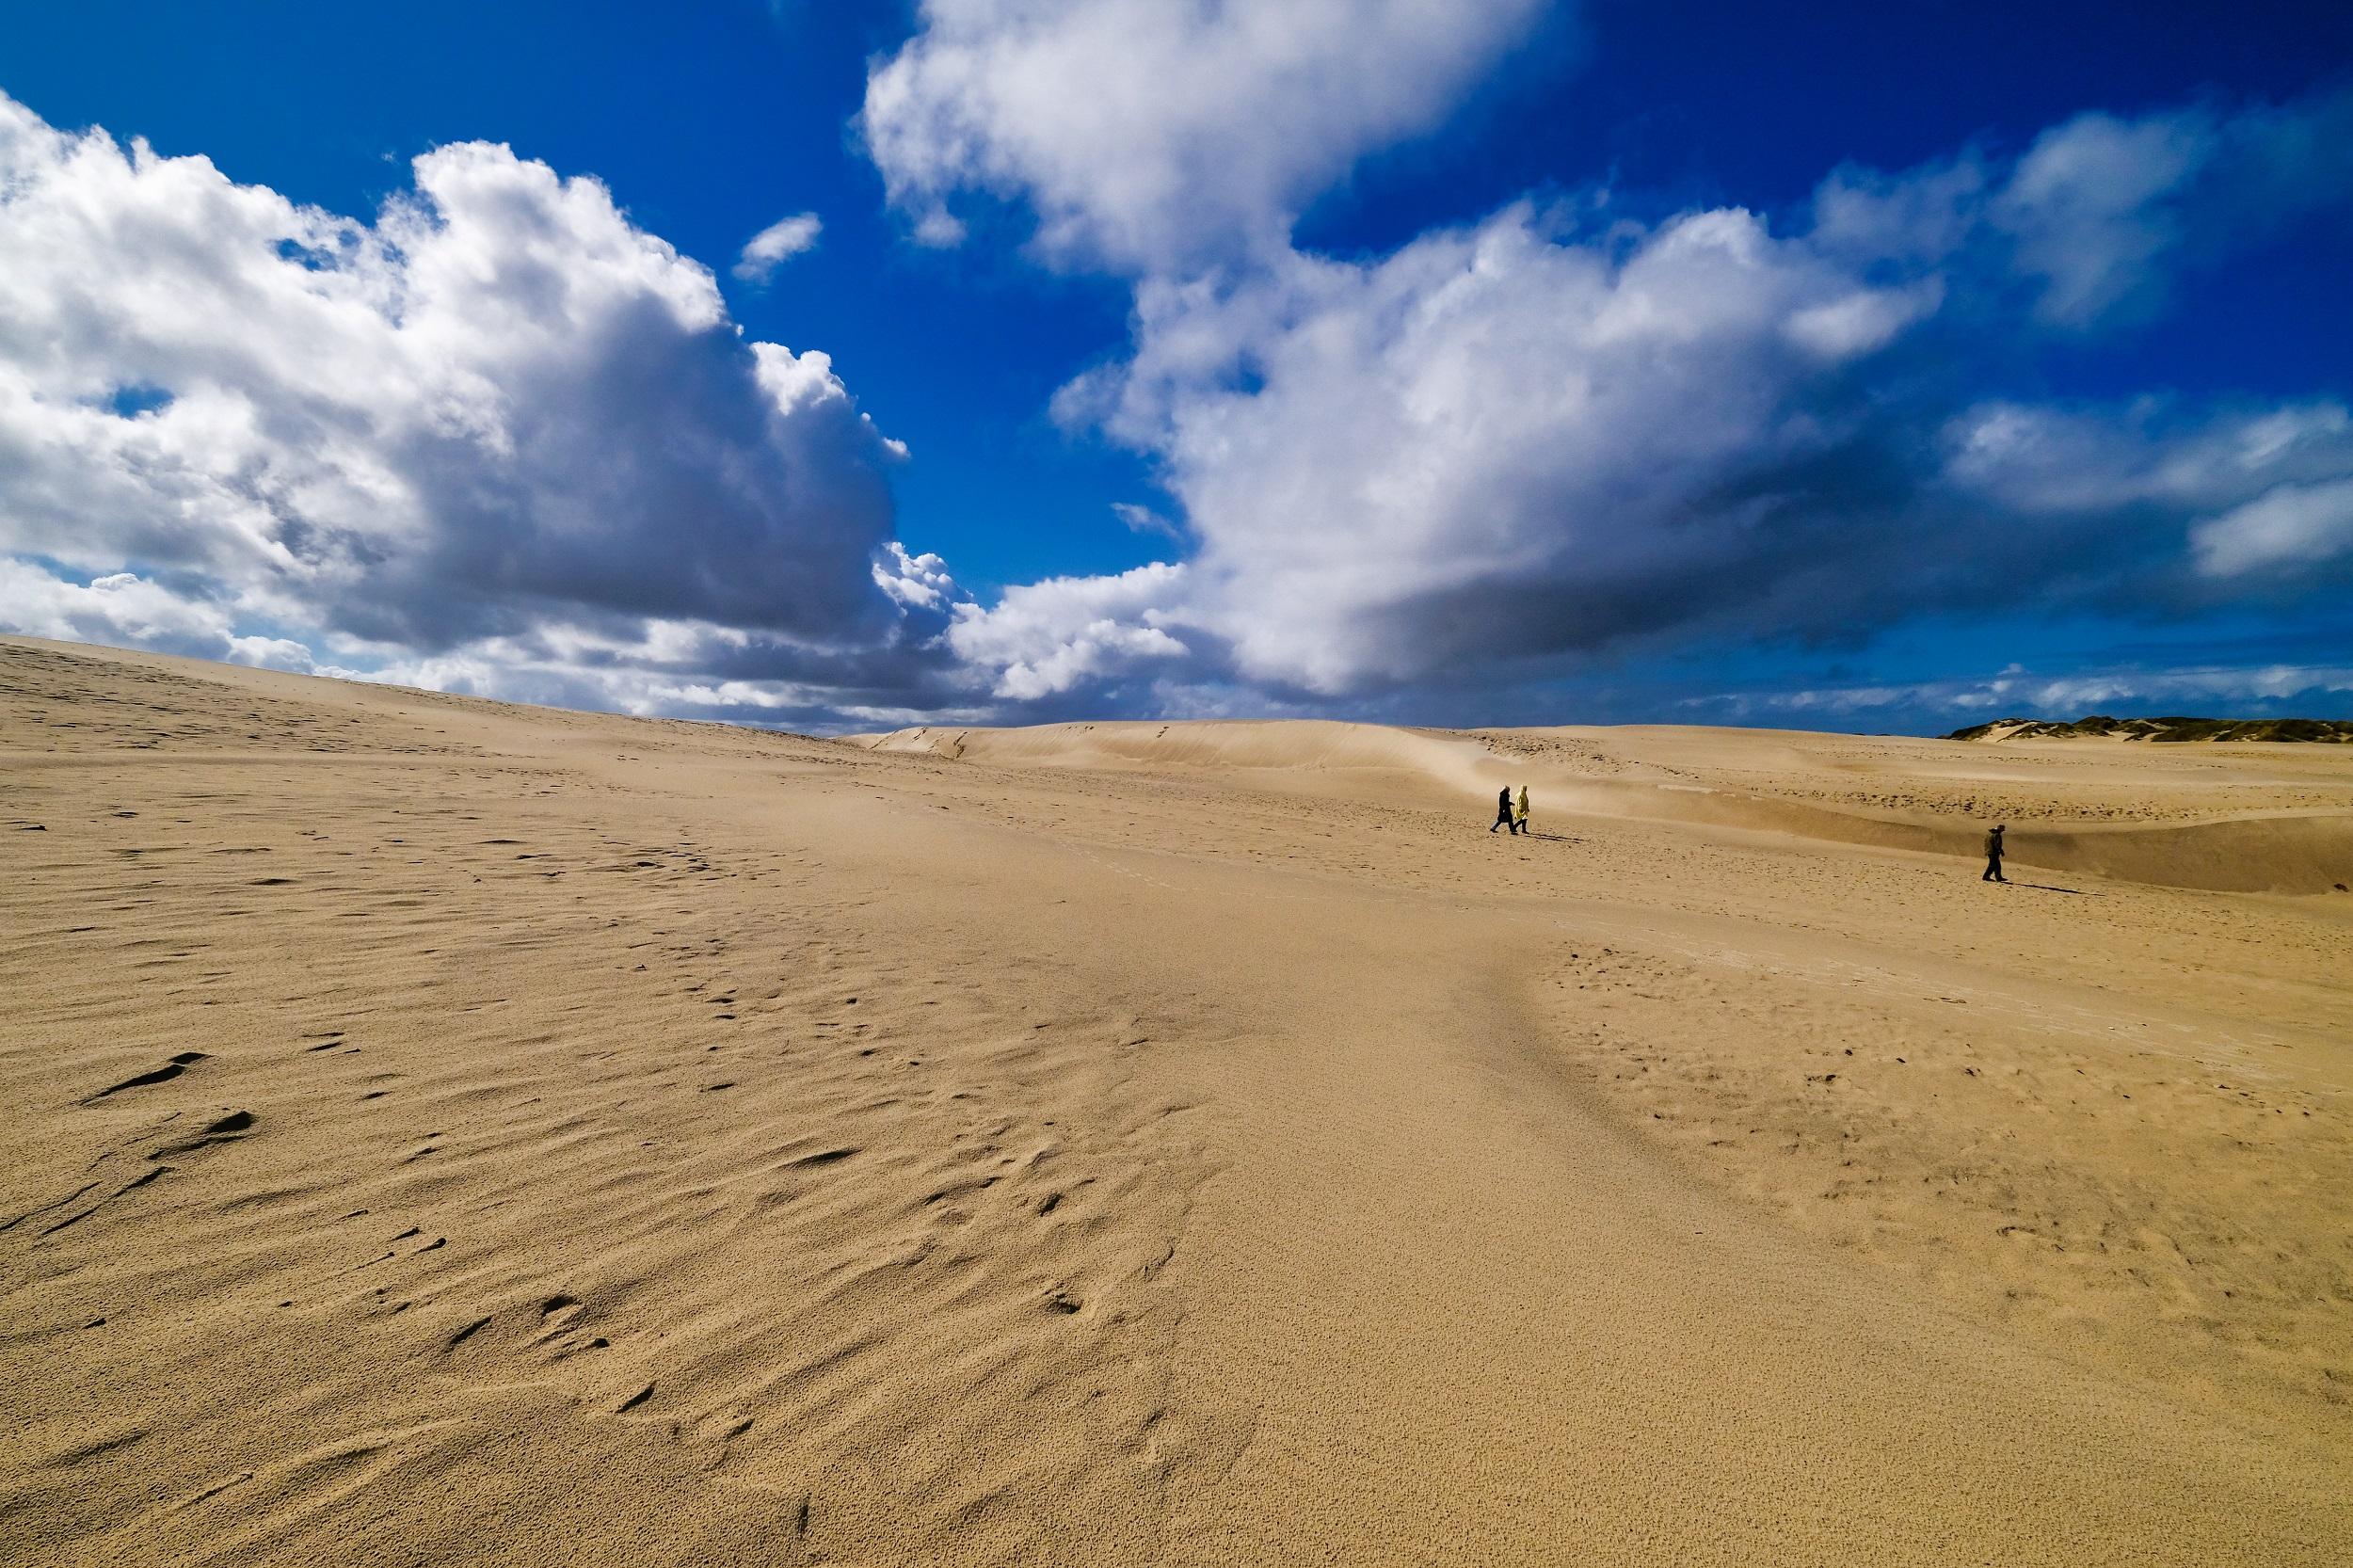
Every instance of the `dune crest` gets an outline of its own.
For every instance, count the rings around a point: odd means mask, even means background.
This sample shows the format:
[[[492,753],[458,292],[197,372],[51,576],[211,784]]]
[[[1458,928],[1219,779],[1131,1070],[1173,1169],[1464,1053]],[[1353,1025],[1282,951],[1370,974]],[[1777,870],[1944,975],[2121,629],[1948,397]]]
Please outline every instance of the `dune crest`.
[[[1544,795],[1548,809],[1591,817],[1685,823],[1968,858],[1977,853],[1984,827],[1997,818],[2010,823],[2010,855],[2022,864],[2168,886],[2233,891],[2321,892],[2353,879],[2353,768],[2250,746],[2260,764],[2234,777],[2137,757],[2105,769],[2054,760],[2025,793],[2006,787],[2016,769],[1968,770],[1966,746],[1896,738],[1646,727],[1447,731],[1312,720],[1074,723],[1013,729],[920,728],[848,739],[874,752],[932,754],[954,760],[1094,770],[1207,770],[1268,787],[1343,799],[1447,801],[1524,784]]]

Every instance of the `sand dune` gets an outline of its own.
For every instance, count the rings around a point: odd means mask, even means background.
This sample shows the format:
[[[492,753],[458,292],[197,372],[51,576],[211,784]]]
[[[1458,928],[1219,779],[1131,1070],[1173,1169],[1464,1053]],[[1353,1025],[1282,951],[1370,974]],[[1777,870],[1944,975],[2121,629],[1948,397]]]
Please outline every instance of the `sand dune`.
[[[0,1560],[10,1562],[2321,1563],[2353,1561],[2353,753],[2256,745],[2142,750],[1674,729],[1433,732],[1291,724],[910,731],[841,743],[547,711],[8,639],[0,643]],[[1989,813],[2012,822],[2019,887],[1986,887],[1967,855]],[[1484,833],[1493,790],[1530,782],[1537,836]]]
[[[2108,768],[2048,765],[2073,762],[2063,743],[2047,743],[2041,767],[1953,765],[1953,743],[1759,731],[1560,728],[1462,733],[1310,720],[1195,724],[1069,724],[1007,730],[924,728],[850,739],[878,752],[923,752],[954,760],[1096,770],[1209,771],[1261,788],[1366,799],[1450,800],[1526,783],[1554,809],[1593,816],[1685,823],[1972,857],[1993,820],[2010,824],[2010,854],[2022,864],[2176,887],[2238,891],[2319,892],[2353,880],[2353,767],[2325,757],[2308,762],[2293,745],[2241,744],[2217,777],[2196,759],[2130,757]]]

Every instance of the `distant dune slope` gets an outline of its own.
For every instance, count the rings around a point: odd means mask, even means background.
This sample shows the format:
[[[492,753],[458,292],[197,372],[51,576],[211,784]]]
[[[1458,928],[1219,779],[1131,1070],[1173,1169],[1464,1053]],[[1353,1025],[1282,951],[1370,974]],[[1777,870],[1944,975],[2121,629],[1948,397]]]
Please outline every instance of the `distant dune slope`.
[[[882,752],[923,751],[959,760],[1055,766],[1243,769],[1327,776],[1382,776],[1452,789],[1485,787],[1496,757],[1475,735],[1365,724],[1305,720],[1074,723],[1016,728],[920,728],[852,739]]]
[[[2119,719],[2105,715],[2091,715],[2073,722],[2008,718],[1964,728],[1945,738],[1962,741],[2003,741],[2029,738],[2089,738],[2172,743],[2353,743],[2353,721],[2312,719],[2214,719],[2179,716]]]
[[[927,727],[850,739],[872,751],[926,753],[971,763],[1113,771],[1245,773],[1271,789],[1334,798],[1445,800],[1475,815],[1491,791],[1527,784],[1549,812],[1673,822],[1961,857],[1978,855],[1985,827],[2003,820],[2013,862],[2057,872],[2095,872],[2123,880],[2212,890],[2322,893],[2353,882],[2353,765],[2335,753],[2308,766],[2249,769],[2255,781],[2169,765],[2161,753],[2095,776],[2096,782],[2133,782],[2151,797],[2144,820],[2091,817],[2077,780],[2083,770],[2053,758],[2041,772],[1975,773],[1965,743],[1713,729],[1574,728],[1460,732],[1300,720],[1074,723],[1010,729]],[[1895,782],[1902,784],[1902,807],[1885,804]]]

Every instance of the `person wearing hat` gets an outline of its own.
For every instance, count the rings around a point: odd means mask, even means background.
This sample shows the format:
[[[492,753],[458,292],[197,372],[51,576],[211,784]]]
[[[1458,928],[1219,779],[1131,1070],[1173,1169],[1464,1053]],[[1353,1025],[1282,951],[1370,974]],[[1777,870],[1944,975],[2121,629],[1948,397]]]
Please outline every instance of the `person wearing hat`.
[[[2007,883],[2002,867],[2006,824],[1996,824],[1986,834],[1985,846],[1987,865],[1981,880]]]

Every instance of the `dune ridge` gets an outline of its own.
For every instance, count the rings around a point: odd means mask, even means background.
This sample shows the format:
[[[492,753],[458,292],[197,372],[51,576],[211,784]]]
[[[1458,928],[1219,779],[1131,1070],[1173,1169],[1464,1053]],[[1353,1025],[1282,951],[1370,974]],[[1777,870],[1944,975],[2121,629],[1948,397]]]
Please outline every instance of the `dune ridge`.
[[[2089,715],[2073,722],[2016,718],[1999,719],[1954,730],[1945,739],[1998,743],[2022,738],[2075,738],[2163,743],[2199,743],[2264,742],[2342,744],[2353,740],[2353,721],[2299,718],[2228,719],[2172,716],[2119,719],[2108,715]]]
[[[2234,891],[2320,892],[2353,880],[2353,796],[2340,783],[2345,769],[2320,770],[2304,788],[2239,787],[2200,803],[2196,821],[2083,820],[2063,800],[1982,802],[1963,779],[1939,792],[1912,778],[1912,799],[1895,808],[1873,800],[1860,780],[1902,771],[1884,757],[1845,791],[1812,789],[1822,804],[1779,792],[1751,774],[1665,762],[1646,754],[1641,729],[1565,728],[1453,732],[1306,720],[1194,723],[1079,723],[999,730],[928,727],[848,739],[875,752],[921,752],[955,760],[1092,769],[1214,770],[1278,788],[1441,799],[1523,784],[1543,793],[1550,809],[1589,816],[1689,823],[1964,857],[1977,854],[1984,828],[1998,818],[2010,822],[2010,855],[2021,864],[2176,887]],[[1786,732],[1745,732],[1775,750],[1798,745]],[[1823,737],[1852,750],[1865,744],[1853,737]],[[1898,743],[1883,749],[1894,757],[1923,743]],[[1744,732],[1712,730],[1692,733],[1728,738]]]

